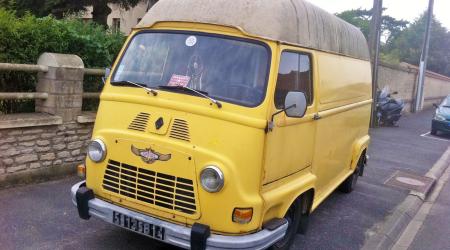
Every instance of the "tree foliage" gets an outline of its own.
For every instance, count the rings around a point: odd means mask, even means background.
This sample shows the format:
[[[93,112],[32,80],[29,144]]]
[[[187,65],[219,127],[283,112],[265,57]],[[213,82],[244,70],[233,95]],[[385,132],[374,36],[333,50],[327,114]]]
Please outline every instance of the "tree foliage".
[[[126,10],[137,5],[140,1],[149,1],[153,3],[157,1],[153,0],[0,0],[0,7],[15,11],[18,16],[22,16],[29,12],[38,17],[43,17],[51,14],[60,20],[66,14],[71,14],[87,10],[86,6],[93,6],[92,16],[93,14],[93,21],[105,27],[107,23],[107,17],[112,11],[108,4],[117,4],[122,8]]]
[[[367,39],[369,35],[370,26],[370,22],[372,17],[373,11],[371,10],[364,9],[358,8],[360,9],[355,9],[342,12],[337,14],[337,16],[350,23],[354,25],[360,29]],[[399,20],[392,17],[388,15],[383,15],[382,20],[381,27],[383,36],[385,37],[385,41],[388,43],[400,34],[402,30],[406,28],[409,22],[404,20]]]
[[[57,20],[51,17],[38,18],[28,14],[18,19],[14,13],[0,8],[0,62],[13,63],[22,63],[35,64],[39,56],[45,52],[49,52],[71,54],[75,54],[81,57],[86,67],[105,67],[110,65],[122,46],[125,38],[122,34],[109,32],[94,23],[85,23],[80,20],[71,19]],[[0,72],[0,92],[34,92],[36,79],[34,74],[30,74],[17,72]],[[0,113],[29,112],[33,111],[33,105],[28,101],[2,101],[0,104]],[[95,82],[91,81],[85,81],[85,89],[92,91],[98,90],[99,78]]]
[[[403,31],[390,43],[383,48],[383,54],[391,59],[402,61],[415,65],[418,65],[422,51],[424,37],[426,26],[426,13],[424,13]],[[427,69],[444,75],[450,76],[450,33],[434,16],[431,28],[429,52],[427,64]]]

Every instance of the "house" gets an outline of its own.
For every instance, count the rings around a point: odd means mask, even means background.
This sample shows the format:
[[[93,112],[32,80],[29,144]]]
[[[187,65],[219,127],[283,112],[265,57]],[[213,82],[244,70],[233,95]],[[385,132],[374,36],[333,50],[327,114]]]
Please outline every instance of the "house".
[[[151,5],[147,2],[154,2],[152,1],[141,1],[138,5],[128,10],[123,9],[117,4],[108,4],[112,11],[109,15],[107,21],[108,26],[114,31],[119,31],[127,35],[131,32],[131,30],[141,19],[145,14]],[[83,16],[82,15],[83,20],[88,21],[92,19],[92,8],[90,5],[86,10]]]

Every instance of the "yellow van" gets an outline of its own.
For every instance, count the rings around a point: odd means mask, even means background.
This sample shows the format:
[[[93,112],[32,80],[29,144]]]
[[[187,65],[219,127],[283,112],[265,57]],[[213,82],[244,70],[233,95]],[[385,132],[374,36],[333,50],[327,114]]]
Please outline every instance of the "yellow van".
[[[369,142],[368,128],[371,108],[371,72],[366,40],[358,29],[305,1],[297,0],[160,0],[144,17],[130,35],[111,71],[103,90],[91,142],[88,148],[85,171],[86,179],[72,187],[72,199],[82,219],[97,217],[121,227],[182,248],[205,249],[287,249],[297,233],[303,233],[306,229],[309,214],[331,193],[338,187],[345,192],[351,192],[366,163],[366,152]]]

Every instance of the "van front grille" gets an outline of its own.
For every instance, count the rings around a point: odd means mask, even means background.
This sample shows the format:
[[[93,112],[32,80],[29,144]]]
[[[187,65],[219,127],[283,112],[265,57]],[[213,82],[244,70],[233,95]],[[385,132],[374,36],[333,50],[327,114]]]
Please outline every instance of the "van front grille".
[[[103,183],[103,188],[111,192],[115,193],[150,204],[168,209],[174,210],[189,214],[196,214],[196,205],[193,181],[191,180],[145,169],[111,160],[109,160],[104,176]]]
[[[138,114],[129,125],[128,128],[129,129],[138,131],[145,132],[148,122],[150,115],[150,114],[142,112]]]
[[[174,119],[174,121],[171,128],[169,137],[176,139],[183,140],[189,142],[190,140],[189,130],[188,123],[184,120],[178,119]]]

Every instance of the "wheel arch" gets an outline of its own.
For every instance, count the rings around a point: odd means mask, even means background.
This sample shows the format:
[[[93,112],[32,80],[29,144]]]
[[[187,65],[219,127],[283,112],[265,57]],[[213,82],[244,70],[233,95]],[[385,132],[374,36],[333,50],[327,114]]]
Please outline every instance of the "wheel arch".
[[[368,146],[370,142],[370,137],[369,135],[365,135],[354,142],[356,143],[353,144],[352,155],[351,164],[350,168],[353,170],[355,169],[361,156],[366,154],[367,152]]]
[[[292,194],[287,194],[283,196],[278,197],[277,201],[273,201],[265,204],[269,207],[265,210],[263,218],[263,223],[273,218],[283,218],[291,206],[299,199],[306,197],[308,197],[308,215],[311,211],[315,196],[315,191],[314,187],[311,182],[311,185],[304,186],[293,191],[292,190]]]

